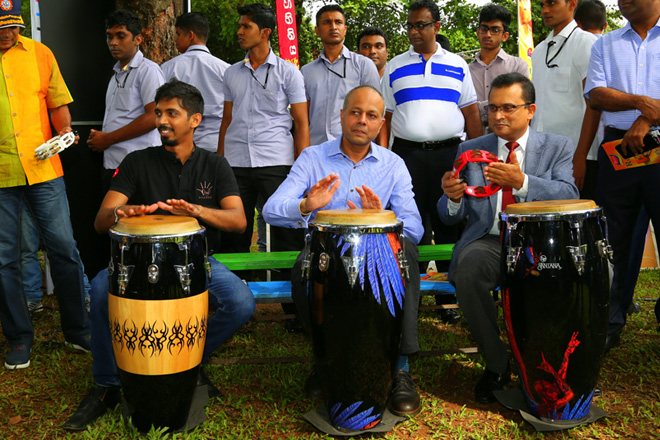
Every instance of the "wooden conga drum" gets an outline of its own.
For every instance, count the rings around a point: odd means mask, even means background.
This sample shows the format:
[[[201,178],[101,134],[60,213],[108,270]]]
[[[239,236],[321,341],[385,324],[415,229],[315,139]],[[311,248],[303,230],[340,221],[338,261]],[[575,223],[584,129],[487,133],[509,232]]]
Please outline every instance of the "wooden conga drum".
[[[504,288],[503,299],[504,313],[510,345],[517,365],[522,386],[531,414],[551,420],[573,420],[585,417],[590,411],[593,394],[600,370],[608,323],[609,292],[608,259],[612,251],[607,241],[605,220],[600,209],[592,200],[559,200],[553,201],[520,203],[508,205],[500,218],[507,224],[503,231]]]
[[[337,429],[348,431],[368,429],[380,423],[385,410],[399,353],[405,293],[401,267],[406,267],[403,246],[402,223],[398,222],[393,212],[377,210],[330,210],[318,212],[310,230],[303,256],[303,270],[308,272],[308,297],[310,308],[310,325],[315,363],[331,422]]]
[[[112,344],[129,413],[133,424],[139,431],[146,432],[153,426],[159,428],[181,429],[185,425],[194,392],[206,338],[208,310],[208,264],[204,231],[192,217],[151,215],[121,219],[111,231],[111,259],[109,267],[110,282],[108,304]]]

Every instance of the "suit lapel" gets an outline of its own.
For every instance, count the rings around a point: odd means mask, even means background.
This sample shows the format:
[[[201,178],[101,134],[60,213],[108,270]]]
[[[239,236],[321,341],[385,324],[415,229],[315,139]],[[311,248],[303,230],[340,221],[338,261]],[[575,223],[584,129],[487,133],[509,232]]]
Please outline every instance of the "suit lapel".
[[[528,140],[525,153],[525,174],[532,175],[539,175],[539,168],[541,161],[542,152],[543,152],[539,134],[530,128]]]

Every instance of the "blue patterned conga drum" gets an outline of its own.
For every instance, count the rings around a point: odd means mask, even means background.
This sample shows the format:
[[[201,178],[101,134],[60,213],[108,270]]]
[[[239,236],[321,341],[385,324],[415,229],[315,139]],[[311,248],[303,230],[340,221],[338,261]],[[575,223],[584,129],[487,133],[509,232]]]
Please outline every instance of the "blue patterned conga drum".
[[[208,308],[208,264],[204,231],[193,217],[152,215],[121,219],[111,231],[111,260],[109,266],[109,294],[108,298],[109,318],[113,349],[122,385],[125,403],[133,425],[141,432],[148,432],[152,426],[158,429],[166,427],[172,432],[185,427],[195,388],[206,339]]]
[[[504,264],[503,303],[505,320],[510,344],[519,373],[522,388],[531,414],[550,420],[576,420],[587,416],[591,408],[593,393],[599,375],[608,325],[609,291],[609,274],[608,259],[611,253],[606,234],[606,222],[601,209],[592,200],[557,200],[550,201],[509,204],[500,218],[506,223],[503,229],[503,258]]]
[[[401,268],[407,268],[404,256],[403,227],[392,211],[374,210],[329,210],[318,212],[310,227],[303,258],[303,270],[308,272],[308,297],[310,309],[310,326],[315,363],[331,423],[338,429],[344,431],[357,431],[370,428],[380,423],[385,411],[399,352],[405,291]]]

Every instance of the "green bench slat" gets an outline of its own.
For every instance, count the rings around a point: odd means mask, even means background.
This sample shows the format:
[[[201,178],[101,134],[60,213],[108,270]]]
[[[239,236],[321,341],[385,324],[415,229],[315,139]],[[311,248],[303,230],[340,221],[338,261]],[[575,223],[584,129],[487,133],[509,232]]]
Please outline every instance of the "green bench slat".
[[[279,252],[241,253],[214,254],[213,256],[231,270],[253,270],[276,269],[287,269],[292,267],[300,251],[283,251]],[[420,256],[419,261],[445,260],[451,259],[453,244],[448,244],[444,245],[424,245],[418,246]]]

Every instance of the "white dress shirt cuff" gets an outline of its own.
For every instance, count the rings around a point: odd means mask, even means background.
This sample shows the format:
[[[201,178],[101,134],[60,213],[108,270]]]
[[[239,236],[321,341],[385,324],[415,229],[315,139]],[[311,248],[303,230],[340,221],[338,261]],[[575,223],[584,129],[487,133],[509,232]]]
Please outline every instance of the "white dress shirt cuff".
[[[526,201],[528,193],[529,185],[529,179],[527,175],[528,174],[524,174],[524,181],[522,187],[519,189],[512,188],[512,195],[522,202]]]
[[[462,200],[461,198],[458,203],[454,202],[450,199],[448,197],[447,202],[447,211],[449,216],[453,216],[457,214],[461,206]]]

